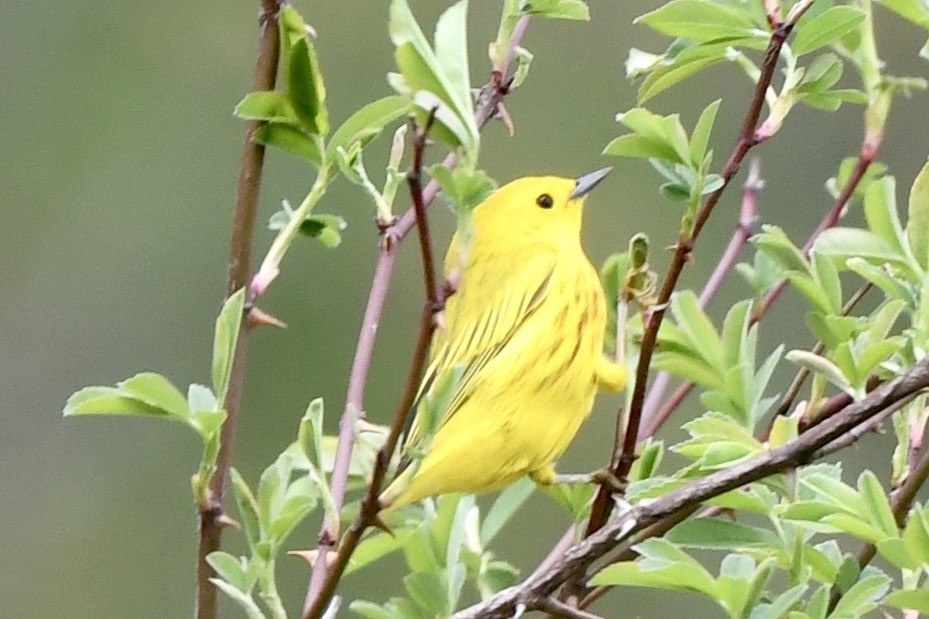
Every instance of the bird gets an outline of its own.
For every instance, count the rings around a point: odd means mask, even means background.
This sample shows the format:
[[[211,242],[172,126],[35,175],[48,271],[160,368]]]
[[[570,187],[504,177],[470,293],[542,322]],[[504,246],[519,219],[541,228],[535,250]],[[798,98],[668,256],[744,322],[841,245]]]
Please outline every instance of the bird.
[[[539,486],[550,486],[558,480],[552,463],[562,455],[591,410],[597,390],[620,392],[626,383],[626,367],[604,356],[604,341],[607,319],[606,301],[598,273],[583,250],[581,239],[583,208],[587,194],[608,175],[610,167],[573,179],[553,176],[523,177],[502,186],[473,210],[470,230],[455,233],[444,261],[445,274],[457,279],[456,289],[446,302],[440,328],[433,333],[430,357],[413,409],[417,414],[405,438],[404,451],[396,476],[378,498],[382,515],[430,496],[454,492],[483,493],[501,489],[527,475]],[[423,401],[452,384],[447,407],[432,419],[424,420]]]

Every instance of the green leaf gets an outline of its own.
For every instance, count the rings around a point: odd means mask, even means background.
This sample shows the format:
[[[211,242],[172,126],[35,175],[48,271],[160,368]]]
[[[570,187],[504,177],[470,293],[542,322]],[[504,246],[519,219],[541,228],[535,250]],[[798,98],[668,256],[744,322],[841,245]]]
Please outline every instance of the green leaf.
[[[701,166],[706,154],[710,136],[721,101],[721,99],[717,99],[708,105],[702,112],[693,130],[690,141],[691,162],[697,169]]]
[[[315,49],[309,37],[306,26],[298,12],[290,6],[284,6],[279,21],[285,45],[287,88],[287,95],[302,125],[313,135],[324,136],[329,131],[328,114],[325,104],[326,93]]]
[[[236,557],[226,552],[220,551],[215,551],[206,556],[206,560],[216,573],[231,585],[240,591],[248,593],[254,584],[247,574],[245,565]]]
[[[298,123],[297,113],[287,96],[277,91],[256,91],[248,94],[235,108],[234,114],[240,118],[248,120],[260,120],[279,123]]]
[[[491,507],[481,525],[480,534],[480,540],[483,547],[487,547],[499,531],[531,495],[535,485],[532,481],[525,477],[503,491]]]
[[[890,177],[885,177],[872,183],[868,188],[865,194],[864,207],[868,228],[885,241],[901,256],[906,255],[908,251],[905,234],[898,217],[895,196],[896,189],[894,179]]]
[[[925,512],[920,508],[914,508],[909,515],[903,533],[903,538],[906,544],[907,549],[914,558],[924,564],[929,563],[929,523],[927,523]]]
[[[911,187],[908,206],[908,219],[906,229],[906,234],[911,251],[920,266],[924,270],[929,269],[929,162],[920,171]]]
[[[389,27],[391,39],[395,46],[395,59],[404,81],[421,113],[420,118],[434,106],[439,105],[435,118],[447,128],[446,139],[454,136],[471,151],[475,150],[479,140],[478,133],[474,119],[469,80],[462,60],[450,58],[459,52],[465,59],[468,53],[460,47],[465,40],[465,17],[468,4],[463,0],[449,9],[437,25],[437,34],[449,39],[433,52],[415,19],[406,0],[393,0],[390,7]],[[460,77],[458,81],[452,80],[445,70],[450,70]],[[439,55],[450,65],[446,66],[439,60]]]
[[[862,497],[864,506],[867,512],[870,523],[885,533],[886,537],[896,537],[899,533],[897,524],[887,496],[878,479],[871,470],[865,470],[858,479],[858,490]]]
[[[244,314],[245,292],[244,287],[232,294],[226,301],[216,321],[214,339],[212,359],[212,381],[213,391],[220,403],[225,401],[227,391],[240,329]]]
[[[316,238],[326,247],[335,249],[341,242],[341,233],[347,226],[345,219],[339,216],[322,214],[310,214],[302,222],[299,229],[300,233],[312,238]],[[272,230],[281,230],[288,224],[293,215],[293,211],[285,201],[282,210],[275,212],[269,220],[268,227]]]
[[[435,616],[446,616],[449,612],[445,588],[436,573],[428,572],[414,572],[404,577],[403,583],[412,600],[418,605]]]
[[[790,240],[781,228],[771,225],[763,225],[761,233],[752,237],[751,242],[784,269],[801,273],[809,273],[810,269],[803,253]]]
[[[775,534],[764,529],[718,518],[697,518],[690,520],[686,520],[673,528],[664,536],[667,541],[691,548],[725,550],[736,550],[754,547],[778,547],[781,543]]]
[[[725,37],[738,37],[749,36],[754,28],[754,24],[744,12],[718,4],[697,0],[672,0],[661,7],[636,19],[634,23],[644,23],[659,32],[671,36],[702,42]]]
[[[351,573],[376,561],[400,548],[410,534],[410,529],[394,529],[392,535],[381,532],[367,537],[360,542],[349,560],[346,574]]]
[[[257,501],[247,483],[234,467],[230,469],[230,479],[243,529],[250,547],[255,551],[258,545],[263,539],[261,522],[258,513]]]
[[[203,385],[194,383],[188,386],[187,405],[189,410],[216,410],[220,407],[215,396],[209,388]]]
[[[858,27],[865,20],[865,13],[860,9],[848,6],[836,6],[809,20],[802,20],[798,25],[792,48],[797,56],[805,54],[835,42],[843,36]]]
[[[822,232],[815,243],[813,250],[819,253],[836,258],[843,259],[858,257],[880,262],[905,263],[903,257],[896,251],[882,238],[870,231],[856,228],[834,227]]]
[[[639,158],[654,158],[667,159],[675,156],[664,142],[643,136],[632,134],[626,134],[618,137],[609,142],[601,153],[605,155]]]
[[[588,21],[590,20],[589,9],[585,2],[581,0],[522,0],[520,7],[520,13],[544,16],[549,18]]]
[[[859,617],[876,608],[875,602],[885,594],[890,584],[890,578],[883,574],[877,574],[861,578],[845,592],[830,615],[835,617],[854,616]]]
[[[805,350],[791,350],[784,357],[789,361],[823,376],[833,384],[853,396],[854,392],[851,381],[842,371],[837,365],[825,358]]]
[[[283,151],[300,157],[317,165],[322,165],[322,155],[316,142],[299,128],[290,125],[273,123],[260,125],[253,135],[253,139],[258,143],[277,148]]]
[[[185,419],[189,415],[189,411],[186,398],[176,387],[162,375],[154,373],[141,373],[117,384],[117,388],[126,396],[140,401],[152,407],[164,410],[170,416],[181,419]]]
[[[143,402],[125,395],[117,388],[109,387],[94,386],[81,389],[69,397],[63,411],[63,416],[93,415],[97,414],[114,415],[138,415],[162,417],[168,416],[168,412],[163,409],[153,407]]]
[[[722,342],[714,326],[702,309],[696,296],[692,291],[686,290],[678,293],[671,299],[671,311],[679,327],[687,336],[692,346],[693,351],[719,372],[723,372],[723,352]]]
[[[408,113],[410,109],[410,101],[407,97],[392,95],[377,100],[367,104],[350,116],[332,135],[327,145],[327,158],[331,158],[338,147],[348,148],[353,143],[362,139],[366,139],[381,132],[385,126]]]
[[[725,56],[721,54],[702,57],[686,61],[681,60],[671,65],[657,67],[643,82],[637,94],[637,101],[641,104],[689,77],[707,68],[724,60]]]
[[[921,614],[929,614],[929,588],[923,587],[923,588],[912,590],[900,590],[892,592],[881,600],[881,603],[887,605],[903,609],[914,610]]]

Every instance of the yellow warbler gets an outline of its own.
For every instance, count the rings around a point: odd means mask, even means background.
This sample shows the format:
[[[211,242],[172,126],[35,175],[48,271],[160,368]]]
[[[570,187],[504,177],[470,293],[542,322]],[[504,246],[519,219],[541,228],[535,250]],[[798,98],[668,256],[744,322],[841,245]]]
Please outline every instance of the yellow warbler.
[[[554,461],[563,453],[592,407],[597,388],[617,392],[625,385],[626,369],[603,356],[606,305],[598,274],[582,249],[580,237],[584,196],[610,172],[608,167],[575,180],[556,177],[521,178],[502,187],[473,211],[473,235],[467,243],[455,234],[445,260],[446,273],[461,268],[457,291],[446,302],[443,327],[436,330],[432,344],[431,360],[419,390],[418,402],[456,365],[464,370],[442,418],[434,421],[435,434],[426,445],[421,419],[416,418],[406,439],[407,448],[425,450],[421,463],[404,469],[380,497],[382,507],[391,510],[429,496],[452,492],[483,492],[499,489],[528,474],[539,485],[555,483]]]

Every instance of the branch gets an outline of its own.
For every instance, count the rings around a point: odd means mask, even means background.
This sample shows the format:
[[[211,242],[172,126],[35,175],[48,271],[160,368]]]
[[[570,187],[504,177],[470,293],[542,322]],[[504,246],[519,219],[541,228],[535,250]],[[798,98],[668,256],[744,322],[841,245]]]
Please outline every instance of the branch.
[[[749,150],[759,142],[755,134],[767,90],[772,80],[782,48],[797,21],[812,4],[814,0],[804,0],[793,7],[786,21],[775,29],[771,36],[751,103],[745,117],[738,139],[721,172],[722,185],[707,197],[695,216],[691,230],[681,231],[666,278],[651,315],[646,319],[627,422],[624,430],[618,427],[617,436],[624,434],[622,450],[615,449],[611,465],[612,472],[619,479],[626,478],[636,457],[635,452],[650,367],[659,329],[672,294],[692,251],[695,242],[717,203],[736,173]],[[595,499],[587,529],[588,536],[603,526],[610,510],[610,489],[602,484]],[[621,424],[624,416],[617,416],[617,424]]]
[[[199,506],[195,615],[196,619],[215,619],[218,614],[217,588],[208,580],[216,575],[206,560],[207,556],[220,548],[222,530],[225,521],[224,488],[231,463],[243,389],[249,330],[249,322],[246,314],[240,324],[236,349],[233,357],[228,389],[223,405],[227,415],[221,431],[221,441],[215,470],[210,481],[208,504]],[[251,139],[261,123],[252,120],[247,125],[238,174],[227,278],[227,297],[247,285],[250,275],[253,238],[264,157],[264,147]],[[274,0],[261,0],[261,14],[259,18],[261,34],[252,85],[252,91],[274,90],[279,58],[278,2]]]
[[[339,517],[344,504],[349,467],[354,444],[354,429],[356,417],[364,412],[363,401],[377,329],[380,322],[399,245],[417,222],[415,206],[410,208],[394,223],[380,222],[382,240],[350,374],[345,409],[340,420],[340,428],[330,486],[331,495],[336,509],[333,517],[325,519],[319,535],[317,558],[313,566],[304,607],[304,617],[318,617],[325,606],[325,599],[331,596],[351,553],[346,543],[356,544],[367,525],[357,527],[358,519],[346,533],[343,546],[331,568],[327,568],[329,552],[334,550],[340,527]],[[530,16],[523,16],[516,24],[508,46],[507,61],[501,71],[494,71],[488,83],[481,89],[475,113],[476,124],[480,130],[493,118],[507,92],[507,84],[504,79],[515,49],[520,43],[529,25]],[[433,180],[421,191],[422,207],[424,211],[432,203],[439,191],[438,183]],[[428,342],[428,333],[423,344],[424,327],[422,321],[412,363],[422,362]],[[450,169],[456,165],[457,159],[454,153],[449,153],[441,164]],[[401,416],[406,414],[401,405],[394,418],[393,428]],[[390,447],[384,467],[389,460],[395,446],[395,441]],[[374,468],[376,472],[381,458],[380,452]],[[362,505],[362,512],[370,490],[370,486]],[[432,316],[427,328],[432,329]]]
[[[548,570],[453,615],[454,619],[486,619],[510,617],[519,606],[529,610],[539,609],[553,592],[570,578],[583,575],[594,562],[609,552],[627,546],[637,533],[662,520],[728,491],[810,462],[815,458],[827,455],[836,447],[836,439],[897,403],[929,387],[929,356],[912,367],[905,373],[880,386],[860,401],[850,404],[841,412],[780,447],[697,480],[653,500],[640,503],[623,511],[616,519],[564,553],[563,558]]]

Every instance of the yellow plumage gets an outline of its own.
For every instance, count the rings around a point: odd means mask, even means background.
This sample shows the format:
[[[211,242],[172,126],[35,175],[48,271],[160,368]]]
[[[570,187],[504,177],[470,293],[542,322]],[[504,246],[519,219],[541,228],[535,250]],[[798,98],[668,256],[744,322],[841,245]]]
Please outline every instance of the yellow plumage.
[[[608,360],[603,353],[607,308],[598,274],[584,253],[580,239],[584,195],[606,175],[608,168],[575,180],[555,177],[522,178],[505,185],[474,210],[470,244],[454,236],[445,261],[445,273],[460,270],[457,291],[446,302],[443,327],[433,337],[431,359],[420,389],[419,400],[445,372],[460,364],[464,372],[419,466],[404,470],[381,495],[381,504],[391,510],[429,496],[452,492],[483,492],[503,488],[526,474],[543,486],[555,482],[552,462],[562,454],[591,410],[597,388],[615,392],[625,386],[625,367]],[[406,439],[407,446],[419,446],[424,437],[416,419]]]

